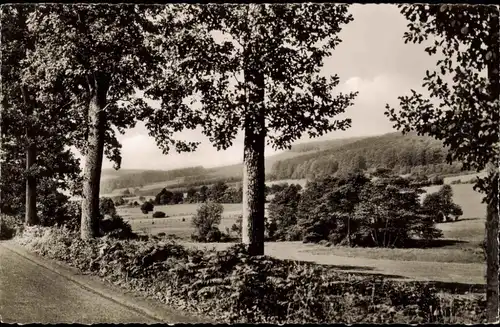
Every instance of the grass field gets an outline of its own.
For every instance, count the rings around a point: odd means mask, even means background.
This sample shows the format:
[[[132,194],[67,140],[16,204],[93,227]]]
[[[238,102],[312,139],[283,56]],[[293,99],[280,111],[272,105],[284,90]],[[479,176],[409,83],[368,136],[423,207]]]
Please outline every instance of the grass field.
[[[118,213],[126,220],[130,223],[134,231],[154,235],[159,233],[172,234],[182,239],[189,239],[194,230],[191,225],[191,219],[198,209],[199,204],[180,204],[176,205],[171,205],[155,206],[154,211],[164,211],[168,217],[164,218],[152,218],[152,212],[146,215],[142,213],[139,207],[131,207],[123,206],[117,208]],[[235,222],[237,216],[242,212],[242,204],[223,204],[224,208],[223,218],[219,227],[223,232],[227,226],[229,229]]]
[[[456,222],[443,223],[436,226],[443,231],[444,238],[429,248],[387,249],[350,248],[337,246],[329,247],[298,242],[274,242],[266,244],[266,254],[285,259],[294,259],[338,266],[345,270],[360,271],[398,276],[404,278],[479,285],[484,284],[484,257],[480,245],[484,236],[484,218],[486,210],[485,204],[481,203],[482,195],[474,191],[471,184],[451,184],[454,194],[454,201],[463,207],[464,215]],[[190,243],[190,236],[193,232],[191,225],[191,216],[196,213],[199,204],[180,204],[182,205],[156,206],[155,211],[163,211],[170,217],[154,219],[141,213],[139,208],[118,207],[118,211],[132,226],[135,231],[154,235],[162,232],[168,235],[174,235],[182,240],[184,244],[199,247],[213,247],[222,249],[231,245],[227,243],[212,244]],[[242,210],[242,204],[224,204],[223,218],[219,227],[221,231],[231,227]],[[474,176],[455,176],[445,181],[448,183],[455,179],[468,179]],[[436,192],[440,186],[425,187],[427,192]],[[274,181],[305,184],[305,180]]]

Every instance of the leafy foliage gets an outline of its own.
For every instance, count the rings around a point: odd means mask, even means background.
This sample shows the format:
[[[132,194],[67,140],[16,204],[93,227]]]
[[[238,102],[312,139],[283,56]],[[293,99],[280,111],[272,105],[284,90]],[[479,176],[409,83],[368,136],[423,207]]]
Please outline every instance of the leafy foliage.
[[[327,240],[334,244],[342,244],[356,246],[404,247],[413,244],[412,240],[416,238],[430,240],[441,236],[427,210],[420,205],[420,194],[424,192],[414,185],[410,179],[392,176],[382,177],[372,181],[362,174],[352,174],[344,178],[339,178],[331,176],[315,180],[307,184],[300,201],[298,208],[298,225],[289,228],[287,232],[301,237],[304,242],[318,242],[322,240]]]
[[[154,210],[154,205],[151,201],[147,201],[142,204],[140,209],[144,214],[148,214],[149,212]]]
[[[159,243],[154,241],[100,239],[81,241],[75,233],[64,229],[28,228],[17,241],[40,255],[67,262],[83,271],[96,275],[125,289],[157,300],[168,305],[197,314],[210,317],[219,322],[232,323],[357,323],[361,322],[414,324],[421,323],[470,323],[484,322],[484,299],[478,298],[452,296],[446,299],[438,296],[436,287],[429,283],[392,281],[378,277],[342,273],[334,269],[309,263],[279,260],[265,256],[250,257],[243,246],[236,245],[223,251],[197,250],[186,248],[171,241]]]
[[[360,201],[357,206],[354,216],[356,221],[356,229],[354,233],[355,243],[359,245],[368,245],[382,247],[404,247],[408,245],[408,242],[416,237],[431,240],[442,236],[442,234],[434,225],[432,220],[424,211],[421,207],[419,197],[423,190],[412,188],[409,182],[402,179],[398,182],[382,179],[368,185],[360,195]]]
[[[478,180],[474,188],[486,195],[484,200],[487,204],[486,242],[488,322],[496,322],[498,318],[499,295],[498,290],[499,276],[498,271],[499,267],[498,240],[500,233],[498,228],[499,160],[500,79],[500,63],[499,8],[495,5],[486,6],[448,5],[401,5],[401,13],[409,20],[408,29],[404,36],[405,42],[420,43],[434,37],[434,44],[429,45],[425,50],[431,55],[440,54],[434,71],[427,71],[422,86],[429,92],[427,97],[411,89],[411,95],[399,97],[399,112],[387,105],[386,115],[395,123],[395,127],[406,133],[412,130],[420,134],[427,134],[443,141],[449,148],[447,157],[448,161],[461,161],[464,169],[480,171],[488,167],[489,171],[487,176]]]
[[[101,198],[99,204],[100,212],[103,217],[106,216],[112,216],[116,214],[116,210],[115,205],[112,199],[110,198]]]
[[[423,203],[423,207],[426,212],[437,222],[448,221],[453,215],[456,221],[460,215],[464,214],[460,206],[454,203],[452,198],[453,194],[452,189],[450,185],[443,185],[439,191],[434,193],[427,194],[424,199]]]
[[[289,240],[296,241],[296,239],[291,239],[287,232],[291,227],[297,224],[297,220],[298,208],[300,200],[300,196],[301,186],[292,184],[292,185],[286,187],[275,195],[269,204],[268,210],[269,214],[270,225],[268,228],[269,238],[279,240]],[[272,228],[270,224],[274,225]]]
[[[183,104],[185,98],[190,104],[199,103],[203,112],[192,114],[203,114],[203,131],[218,148],[228,148],[239,129],[243,127],[246,116],[252,114],[248,110],[255,105],[246,98],[246,92],[250,86],[242,79],[245,69],[260,67],[259,72],[266,76],[266,116],[268,120],[266,130],[276,131],[276,135],[268,135],[270,143],[279,148],[287,147],[307,130],[310,136],[316,136],[335,129],[346,129],[351,120],[328,120],[344,111],[351,103],[355,94],[333,96],[331,92],[340,81],[336,75],[329,80],[318,75],[324,57],[329,55],[340,41],[337,35],[343,26],[352,20],[345,5],[325,6],[314,4],[300,4],[277,5],[273,4],[251,5],[238,4],[229,6],[213,5],[202,6],[192,5],[183,7],[183,17],[175,27],[179,29],[178,39],[168,48],[181,64],[165,73],[166,77],[150,93],[159,96],[175,87],[180,97],[161,98],[164,109]],[[226,36],[222,41],[215,37],[216,32]],[[200,95],[203,101],[197,101],[195,95]],[[174,33],[165,29],[165,33]]]
[[[157,211],[153,213],[152,217],[155,218],[165,218],[166,216],[165,212],[161,211]]]
[[[498,158],[498,128],[497,123],[500,117],[499,99],[491,95],[491,87],[499,87],[479,72],[487,70],[488,65],[494,64],[498,74],[498,58],[495,58],[497,50],[488,48],[491,43],[489,32],[482,26],[495,19],[494,13],[499,11],[493,6],[406,5],[401,7],[401,12],[409,21],[409,31],[404,34],[404,42],[421,43],[432,37],[436,37],[434,43],[425,49],[431,56],[440,52],[443,56],[437,62],[435,71],[426,73],[423,85],[430,93],[431,98],[437,100],[437,106],[422,95],[412,90],[412,95],[399,97],[401,107],[398,113],[388,105],[386,114],[395,123],[395,127],[406,132],[413,130],[421,134],[428,134],[440,140],[450,149],[447,157],[449,161],[462,161],[465,169],[483,170],[487,163]]]
[[[201,204],[197,211],[196,215],[192,216],[192,224],[195,229],[195,233],[193,235],[193,239],[203,242],[215,242],[219,241],[222,235],[218,228],[219,223],[220,224],[224,208],[221,204],[212,202],[208,202]]]
[[[363,174],[353,174],[345,178],[338,178],[330,176],[312,181],[307,184],[299,205],[298,222],[304,242],[316,242],[320,240],[330,240],[336,243],[344,241],[348,237],[351,223],[350,218],[354,211],[355,206],[360,202],[359,194],[361,190],[369,181]]]
[[[38,198],[38,217],[41,224],[49,225],[61,202],[65,202],[65,197],[60,191],[71,190],[72,186],[78,183],[80,170],[79,162],[67,147],[74,139],[70,132],[78,127],[78,120],[70,115],[65,115],[69,99],[56,90],[52,92],[51,97],[43,97],[44,92],[40,82],[34,83],[30,78],[30,65],[29,56],[33,49],[36,36],[29,32],[29,18],[35,11],[34,6],[7,5],[2,7],[1,26],[1,45],[2,59],[1,72],[2,80],[10,82],[2,84],[1,101],[2,106],[1,133],[1,149],[0,163],[2,170],[0,181],[0,191],[2,195],[1,212],[20,218],[25,212],[24,204],[26,181],[28,177],[36,178]],[[26,170],[26,150],[29,146],[34,148],[36,156],[35,165]]]

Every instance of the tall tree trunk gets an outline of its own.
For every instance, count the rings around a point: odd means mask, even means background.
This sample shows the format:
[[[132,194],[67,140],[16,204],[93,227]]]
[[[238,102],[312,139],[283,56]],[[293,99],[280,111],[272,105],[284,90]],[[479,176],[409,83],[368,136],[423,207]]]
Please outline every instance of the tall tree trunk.
[[[243,188],[243,207],[242,230],[242,242],[248,246],[249,253],[252,255],[264,255],[265,207],[265,168],[264,163],[265,141],[265,133],[264,78],[263,74],[258,68],[254,68],[245,70],[245,82],[247,86],[248,105],[244,123],[244,155]]]
[[[22,90],[26,112],[26,121],[25,134],[27,143],[26,150],[26,169],[28,173],[26,180],[26,191],[25,214],[25,224],[29,226],[38,224],[36,208],[36,178],[30,170],[34,168],[36,160],[36,146],[33,137],[33,129],[34,127],[31,121],[34,109],[33,104],[30,100],[28,92],[24,86]]]
[[[495,158],[490,171],[489,180],[490,190],[491,194],[487,198],[486,236],[487,284],[487,318],[490,323],[498,321],[499,313],[499,242],[498,191],[498,158]],[[490,93],[493,101],[500,99],[500,76],[499,72],[500,62],[500,53],[499,13],[498,8],[492,6],[492,13],[489,26],[491,39],[488,47],[492,54],[491,60],[488,63],[488,77],[490,84]]]
[[[108,79],[102,76],[98,76],[92,79],[91,92],[88,110],[88,128],[87,145],[85,153],[85,163],[83,181],[83,194],[81,224],[81,239],[87,239],[98,236],[99,228],[99,201],[100,183],[104,146],[104,141],[106,125],[106,114],[105,110],[108,87]]]

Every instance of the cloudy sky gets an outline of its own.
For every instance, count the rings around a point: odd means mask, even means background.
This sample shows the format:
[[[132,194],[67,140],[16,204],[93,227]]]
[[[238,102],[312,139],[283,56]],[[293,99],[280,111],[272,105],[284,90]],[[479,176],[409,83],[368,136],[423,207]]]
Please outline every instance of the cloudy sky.
[[[422,45],[404,44],[402,37],[406,29],[406,21],[395,5],[353,5],[350,9],[355,20],[344,27],[339,36],[343,41],[329,58],[325,60],[324,72],[339,75],[341,82],[339,86],[342,91],[360,91],[354,106],[348,109],[347,115],[353,119],[352,127],[346,131],[333,132],[320,138],[328,139],[381,134],[393,131],[391,122],[383,114],[386,103],[396,104],[398,95],[407,94],[411,88],[418,89],[426,70],[434,66],[436,60],[425,53]],[[168,169],[199,165],[210,167],[242,162],[242,135],[239,135],[230,149],[218,152],[199,131],[187,131],[182,134],[183,139],[202,141],[202,143],[196,153],[163,155],[156,145],[154,139],[148,136],[143,124],[138,123],[136,127],[120,137],[122,145],[122,169]],[[109,168],[113,165],[106,159],[102,168]],[[270,147],[265,155],[270,155],[275,153]],[[307,136],[298,142],[308,141]]]

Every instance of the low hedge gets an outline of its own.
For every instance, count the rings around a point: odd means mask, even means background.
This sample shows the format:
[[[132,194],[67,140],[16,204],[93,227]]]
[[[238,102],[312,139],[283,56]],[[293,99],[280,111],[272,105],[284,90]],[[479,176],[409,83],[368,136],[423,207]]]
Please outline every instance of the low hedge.
[[[159,211],[157,211],[153,213],[152,216],[154,218],[165,218],[166,216],[165,212]]]
[[[265,256],[250,257],[243,246],[238,244],[224,251],[189,249],[172,241],[148,240],[119,240],[106,237],[86,241],[80,240],[76,233],[66,229],[34,227],[29,227],[16,239],[20,244],[41,255],[66,262],[88,273],[94,274],[119,286],[156,299],[171,306],[206,316],[211,316],[220,322],[235,323],[331,323],[335,322],[352,323],[478,323],[485,322],[485,302],[481,297],[464,299],[441,297],[433,287],[425,283],[413,282],[400,282],[339,272],[330,267],[276,259]]]

